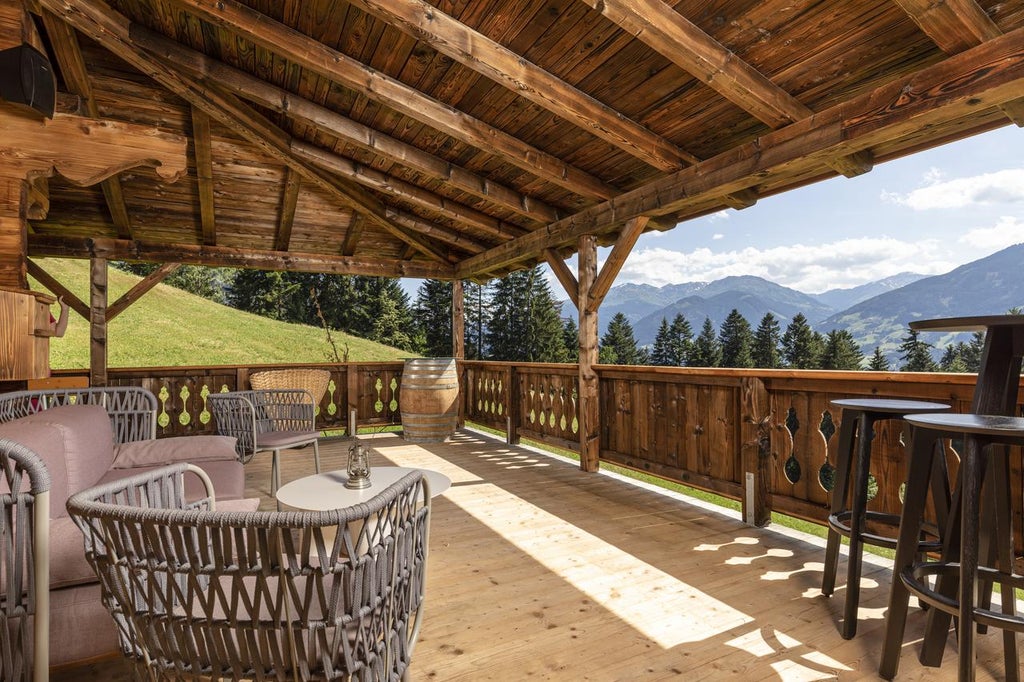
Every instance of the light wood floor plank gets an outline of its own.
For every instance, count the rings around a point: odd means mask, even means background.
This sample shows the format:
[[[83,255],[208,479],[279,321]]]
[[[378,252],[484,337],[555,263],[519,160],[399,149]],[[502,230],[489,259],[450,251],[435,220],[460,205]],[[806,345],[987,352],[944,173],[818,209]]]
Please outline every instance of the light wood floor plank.
[[[582,473],[575,464],[467,431],[446,444],[410,445],[393,433],[362,436],[374,449],[372,465],[427,466],[447,474],[454,485],[434,501],[424,625],[413,658],[412,680],[495,681],[536,680],[622,682],[669,680],[875,680],[884,627],[884,611],[891,571],[878,563],[865,564],[858,637],[846,642],[839,635],[846,563],[843,557],[836,593],[830,600],[820,595],[823,542],[790,532],[744,527],[737,514],[641,487],[607,475]],[[942,669],[923,668],[917,660],[917,640],[923,628],[923,613],[913,612],[897,681],[955,680],[955,645],[951,640]],[[979,680],[1002,679],[1001,644],[998,634],[980,636]],[[269,493],[269,457],[260,454],[247,468],[247,494],[262,497],[261,508],[274,509]],[[55,675],[54,680],[127,680],[119,660]],[[313,473],[311,449],[290,452],[282,463],[282,482]],[[325,470],[343,468],[349,441],[326,439],[321,447]]]

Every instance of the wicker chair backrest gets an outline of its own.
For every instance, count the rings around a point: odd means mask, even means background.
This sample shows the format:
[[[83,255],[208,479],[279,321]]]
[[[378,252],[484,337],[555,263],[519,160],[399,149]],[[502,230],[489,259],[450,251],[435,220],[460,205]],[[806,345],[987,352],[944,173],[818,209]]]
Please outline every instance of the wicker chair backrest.
[[[220,512],[184,504],[183,467],[176,466],[84,491],[68,500],[68,510],[85,534],[86,555],[101,581],[104,602],[118,626],[122,649],[139,678],[323,679],[394,680],[405,675],[421,619],[431,500],[425,479],[416,471],[363,504],[327,512]]]
[[[0,437],[0,680],[13,682],[22,680],[45,679],[49,664],[48,645],[48,604],[49,586],[48,539],[50,477],[43,463],[33,451],[22,444]]]
[[[158,402],[156,396],[146,388],[131,386],[108,387],[32,390],[18,391],[0,394],[0,423],[23,417],[50,408],[72,404],[87,404],[104,406],[110,418],[115,442],[122,443],[156,438]]]
[[[266,389],[217,393],[208,395],[208,403],[213,414],[218,434],[236,437],[236,451],[243,463],[247,463],[256,452],[257,434],[286,431],[315,431],[314,404],[308,392],[300,389]]]

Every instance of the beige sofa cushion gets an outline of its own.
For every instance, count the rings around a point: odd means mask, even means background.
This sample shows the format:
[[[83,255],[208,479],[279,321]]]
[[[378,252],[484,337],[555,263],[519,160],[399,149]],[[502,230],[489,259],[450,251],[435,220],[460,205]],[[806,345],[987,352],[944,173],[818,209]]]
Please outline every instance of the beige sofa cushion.
[[[53,482],[51,497],[51,519],[68,515],[64,506],[67,497],[97,483],[110,468],[113,461],[113,436],[108,414],[103,407],[95,405],[68,405],[49,409],[0,425],[0,435],[26,445],[39,455],[47,468]]]
[[[113,468],[118,469],[159,466],[183,461],[194,462],[220,460],[236,460],[235,437],[210,435],[195,435],[143,440],[116,445]]]

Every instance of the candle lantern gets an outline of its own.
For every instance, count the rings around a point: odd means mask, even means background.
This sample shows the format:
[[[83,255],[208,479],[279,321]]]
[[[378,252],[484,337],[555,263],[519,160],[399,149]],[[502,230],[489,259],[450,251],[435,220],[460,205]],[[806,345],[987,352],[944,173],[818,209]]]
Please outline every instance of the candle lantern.
[[[355,489],[362,489],[371,486],[370,473],[369,450],[357,441],[350,446],[348,453],[347,469],[348,479],[344,484],[346,488]]]

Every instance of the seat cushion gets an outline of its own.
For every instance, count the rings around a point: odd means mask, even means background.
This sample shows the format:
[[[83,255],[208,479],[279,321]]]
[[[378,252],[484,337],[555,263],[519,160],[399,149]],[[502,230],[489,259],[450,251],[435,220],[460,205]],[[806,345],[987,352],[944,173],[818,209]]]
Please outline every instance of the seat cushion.
[[[97,577],[85,557],[83,534],[71,518],[67,516],[51,520],[50,527],[50,584],[52,589],[97,582]]]
[[[51,518],[66,516],[65,501],[71,495],[95,484],[111,466],[114,454],[113,436],[108,415],[103,407],[95,405],[66,405],[45,410],[0,425],[0,436],[9,438],[25,445],[37,453],[51,475]]]
[[[257,449],[263,450],[287,448],[314,442],[318,439],[319,433],[315,431],[272,431],[258,434],[257,439]]]
[[[113,467],[117,469],[158,466],[185,461],[191,462],[225,460],[236,460],[235,444],[237,440],[233,437],[212,435],[196,435],[142,440],[116,445]]]

